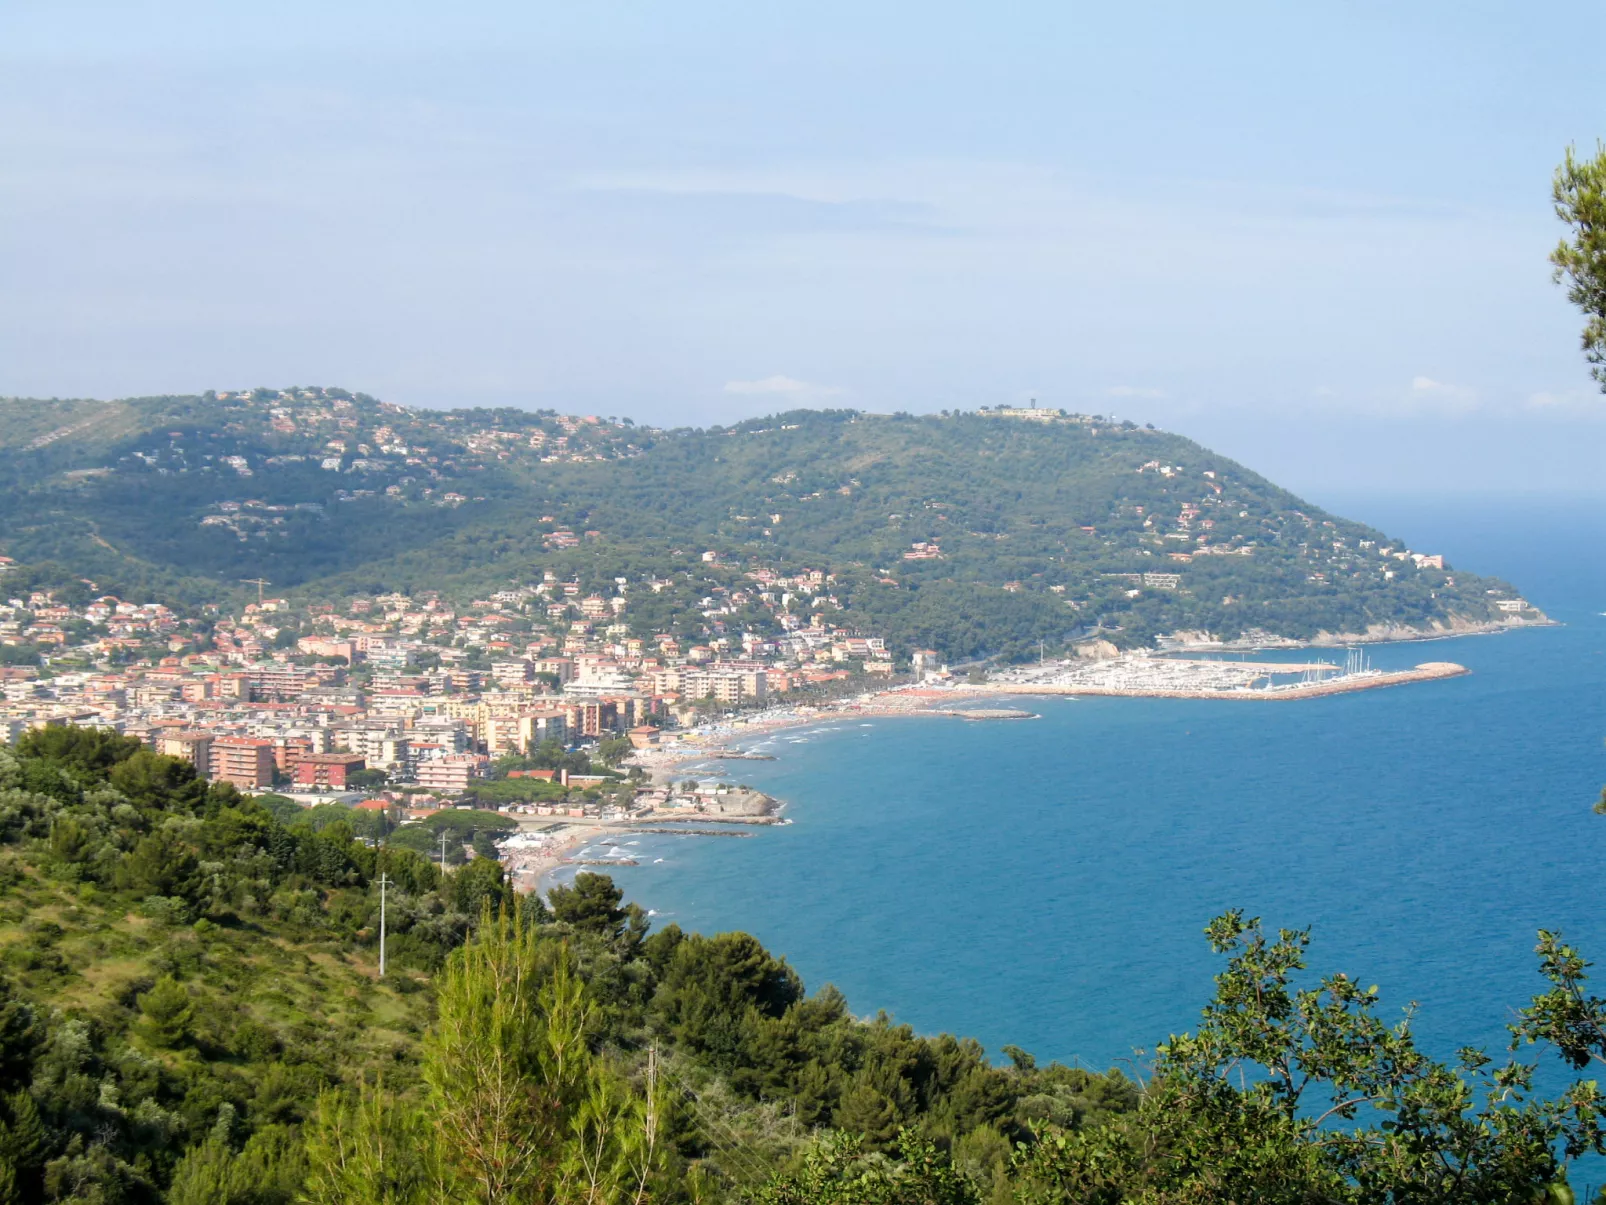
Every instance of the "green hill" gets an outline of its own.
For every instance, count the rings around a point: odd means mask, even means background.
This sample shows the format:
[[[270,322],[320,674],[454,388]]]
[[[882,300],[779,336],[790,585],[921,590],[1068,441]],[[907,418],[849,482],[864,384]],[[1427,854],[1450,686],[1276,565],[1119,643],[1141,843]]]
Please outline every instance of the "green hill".
[[[1263,634],[1304,639],[1389,625],[1418,628],[1503,621],[1496,601],[1517,597],[1507,583],[1408,557],[1402,542],[1309,505],[1244,467],[1176,435],[1087,416],[1048,416],[1047,422],[989,412],[920,417],[801,411],[709,430],[651,430],[623,422],[518,411],[414,412],[339,390],[312,389],[99,403],[0,402],[0,429],[15,429],[0,448],[0,551],[24,563],[54,562],[101,585],[207,601],[257,575],[308,597],[346,592],[435,589],[471,594],[524,583],[547,568],[597,584],[617,576],[688,571],[713,584],[761,567],[835,573],[833,596],[859,626],[886,635],[899,652],[930,645],[952,658],[1005,653],[1097,634],[1129,647],[1190,630],[1226,639]],[[662,607],[631,616],[643,628],[669,620]]]
[[[344,820],[317,829],[293,805],[245,798],[108,731],[58,727],[33,731],[0,756],[0,1201],[189,1205],[630,1205],[756,1201],[777,1205],[1078,1205],[1085,1202],[1567,1202],[1554,1183],[1569,1158],[1606,1146],[1602,1098],[1589,1080],[1551,1098],[1530,1090],[1534,1067],[1463,1050],[1450,1066],[1417,1050],[1408,1025],[1383,1019],[1378,992],[1340,974],[1317,982],[1304,972],[1307,936],[1227,913],[1207,930],[1225,965],[1195,1032],[1169,1038],[1144,1065],[1144,1082],[1036,1061],[1012,1046],[999,1066],[973,1040],[921,1036],[883,1016],[859,1021],[830,986],[809,995],[795,973],[748,935],[653,931],[606,877],[584,875],[543,902],[509,896],[498,863],[481,857],[446,875],[416,853],[354,841]],[[1542,934],[1541,963],[1554,988],[1516,1018],[1517,1041],[1552,1040],[1575,1068],[1606,1059],[1602,1013],[1576,953]],[[388,975],[377,976],[377,877],[388,875]]]
[[[389,1098],[408,1103],[424,1095],[425,1031],[436,1022],[440,970],[481,924],[482,910],[512,905],[497,862],[479,858],[446,875],[417,853],[356,842],[343,821],[315,830],[294,805],[269,808],[109,732],[58,727],[26,735],[13,752],[0,745],[0,1201],[289,1203],[308,1168],[302,1143],[323,1094],[383,1083]],[[993,1068],[975,1042],[921,1037],[887,1019],[856,1021],[833,988],[806,997],[797,975],[744,933],[702,938],[671,928],[655,934],[605,877],[583,876],[576,888],[554,893],[552,914],[531,897],[516,906],[539,939],[543,973],[570,957],[585,987],[587,1045],[621,1083],[639,1082],[651,1048],[666,1083],[665,1150],[656,1157],[666,1199],[718,1199],[782,1169],[822,1125],[839,1125],[890,1151],[905,1123],[962,1148],[990,1176],[1036,1122],[1070,1123],[1130,1109],[1136,1091],[1126,1079],[1057,1066]],[[376,974],[380,869],[388,875],[388,976]],[[240,1191],[198,1187],[208,1168]]]

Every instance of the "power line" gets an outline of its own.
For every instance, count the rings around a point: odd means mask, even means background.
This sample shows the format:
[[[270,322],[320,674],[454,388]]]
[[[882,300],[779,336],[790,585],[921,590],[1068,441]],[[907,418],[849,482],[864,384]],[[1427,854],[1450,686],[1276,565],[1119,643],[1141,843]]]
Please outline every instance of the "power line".
[[[761,1183],[771,1178],[772,1172],[760,1156],[748,1149],[748,1143],[730,1127],[713,1115],[713,1107],[703,1100],[698,1092],[677,1075],[664,1068],[661,1072],[665,1079],[682,1093],[712,1147],[728,1158],[728,1170],[743,1174],[753,1183]]]

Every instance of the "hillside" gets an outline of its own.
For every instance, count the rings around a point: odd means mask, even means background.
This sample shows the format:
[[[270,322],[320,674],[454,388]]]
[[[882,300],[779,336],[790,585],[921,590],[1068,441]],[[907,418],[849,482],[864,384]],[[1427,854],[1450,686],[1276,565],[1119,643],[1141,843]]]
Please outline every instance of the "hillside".
[[[141,589],[192,602],[239,592],[239,579],[259,576],[303,597],[432,589],[470,595],[523,584],[552,569],[590,586],[626,575],[692,573],[698,583],[725,584],[745,571],[818,569],[836,575],[833,604],[902,653],[926,645],[952,657],[1014,653],[1095,635],[1136,647],[1177,632],[1207,632],[1221,640],[1263,634],[1301,639],[1384,626],[1474,625],[1512,619],[1496,602],[1517,598],[1514,587],[1410,552],[1398,539],[1308,505],[1254,472],[1177,435],[1086,416],[975,413],[922,416],[800,411],[719,429],[659,431],[620,421],[517,411],[412,411],[339,390],[305,389],[87,403],[0,401],[0,504],[7,516],[0,552],[24,563],[56,562],[106,588]],[[642,628],[670,622],[668,601],[631,617]]]
[[[1207,932],[1225,964],[1195,1034],[1171,1037],[1144,1065],[1145,1082],[1037,1061],[1013,1046],[996,1065],[975,1041],[917,1035],[884,1016],[859,1021],[830,986],[807,996],[797,974],[748,935],[653,931],[606,877],[586,874],[542,900],[509,895],[497,861],[480,857],[445,875],[415,852],[356,841],[342,820],[316,830],[300,810],[242,796],[107,730],[60,726],[32,731],[0,755],[0,1201],[121,1205],[447,1205],[713,1203],[924,1205],[1286,1201],[1571,1201],[1561,1190],[1544,1195],[1570,1158],[1606,1145],[1596,1084],[1582,1081],[1554,1099],[1527,1091],[1534,1068],[1462,1050],[1457,1065],[1438,1064],[1416,1049],[1408,1024],[1379,1016],[1379,993],[1339,974],[1317,983],[1304,973],[1307,935],[1226,913]],[[1601,1003],[1587,996],[1582,961],[1542,934],[1543,967],[1555,989],[1517,1017],[1517,1039],[1555,1041],[1575,1068],[1601,1058]],[[388,878],[389,967],[381,980],[375,964],[379,873]],[[1319,1121],[1301,1094],[1332,1108]]]
[[[298,807],[270,808],[108,731],[54,727],[0,749],[0,1200],[288,1205],[301,1185],[325,1093],[379,1084],[399,1103],[419,1099],[428,1067],[424,1035],[438,1018],[442,967],[484,923],[482,909],[513,905],[497,861],[480,857],[445,875],[416,852],[355,841],[343,821],[316,830]],[[783,1169],[823,1125],[853,1130],[874,1150],[892,1150],[905,1123],[962,1150],[983,1179],[1001,1173],[1010,1138],[1028,1138],[1032,1123],[1067,1125],[1131,1109],[1136,1089],[1120,1075],[1032,1065],[1024,1054],[1010,1070],[992,1067],[975,1041],[920,1037],[886,1019],[856,1021],[834,988],[807,997],[796,974],[744,933],[702,938],[672,927],[649,935],[645,917],[601,876],[553,893],[551,911],[530,896],[516,907],[539,941],[543,977],[572,956],[586,993],[585,1037],[613,1091],[638,1080],[651,1046],[667,1090],[657,1193],[667,1200],[723,1200]],[[389,875],[387,975],[377,976],[379,870]]]

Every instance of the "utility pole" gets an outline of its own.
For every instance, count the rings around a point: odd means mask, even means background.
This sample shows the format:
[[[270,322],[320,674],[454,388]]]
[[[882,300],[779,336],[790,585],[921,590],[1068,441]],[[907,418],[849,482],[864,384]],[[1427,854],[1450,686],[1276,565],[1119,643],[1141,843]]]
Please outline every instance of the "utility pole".
[[[646,1117],[646,1138],[650,1149],[654,1142],[657,1122],[657,1102],[658,1058],[656,1041],[649,1046],[646,1076],[647,1080]]]
[[[379,882],[381,889],[381,907],[379,949],[379,978],[384,978],[386,967],[386,890],[390,882],[387,875],[382,872]]]

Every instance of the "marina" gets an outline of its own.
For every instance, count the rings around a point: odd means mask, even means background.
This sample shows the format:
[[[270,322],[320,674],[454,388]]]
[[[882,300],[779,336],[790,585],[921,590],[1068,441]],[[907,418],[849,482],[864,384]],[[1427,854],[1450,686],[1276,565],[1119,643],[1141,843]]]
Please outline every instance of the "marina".
[[[1294,662],[1173,658],[1136,655],[1089,662],[1062,661],[1007,671],[975,689],[995,693],[1203,699],[1279,700],[1303,699],[1456,677],[1470,672],[1462,665],[1445,661],[1426,662],[1407,669],[1378,670],[1361,651],[1349,650],[1343,665],[1321,660]]]

